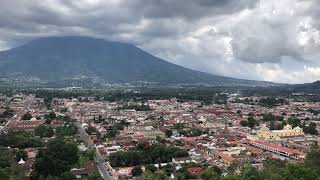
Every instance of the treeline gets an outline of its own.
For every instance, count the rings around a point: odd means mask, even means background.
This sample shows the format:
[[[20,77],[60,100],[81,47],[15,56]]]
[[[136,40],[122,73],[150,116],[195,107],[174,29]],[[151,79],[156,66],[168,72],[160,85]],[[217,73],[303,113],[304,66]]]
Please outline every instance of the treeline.
[[[187,157],[188,155],[187,151],[178,147],[170,147],[160,144],[153,145],[151,146],[147,144],[143,145],[138,145],[138,149],[122,152],[117,152],[110,155],[109,160],[110,163],[112,167],[122,167],[135,166],[143,164],[151,164],[162,163],[171,162],[172,158],[179,157]]]
[[[17,148],[22,149],[30,147],[41,147],[44,145],[41,139],[37,137],[34,137],[32,134],[24,132],[14,133],[9,132],[8,134],[2,134],[0,137],[0,146],[6,147]]]
[[[261,170],[258,170],[249,165],[242,167],[240,175],[232,175],[221,178],[223,180],[245,180],[249,179],[256,180],[298,180],[315,180],[320,178],[320,149],[318,146],[314,146],[311,150],[307,155],[304,163],[292,163],[280,160],[269,159],[265,161]],[[215,177],[219,178],[218,176]]]
[[[178,123],[176,124],[171,128],[177,130],[179,134],[187,137],[193,137],[202,135],[208,133],[207,131],[204,131],[200,129],[192,127],[188,127],[186,124],[182,123]],[[171,133],[167,134],[171,136],[172,135],[172,131],[170,129]],[[167,133],[169,132],[168,130]]]
[[[148,111],[152,109],[148,106],[150,105],[143,105],[145,104],[140,105],[134,104],[136,105],[125,105],[121,107],[118,107],[118,110],[124,110],[133,109],[137,111]]]
[[[15,151],[6,147],[1,147],[0,145],[0,154],[1,152],[0,159],[0,179],[6,180],[17,179],[23,179],[23,171],[22,169],[17,163],[20,159],[21,158],[17,156],[21,153],[18,151],[15,152]],[[23,157],[25,155],[24,153]]]
[[[201,167],[201,165],[192,164],[192,163],[184,165],[175,175],[176,175],[175,179],[180,180],[190,179],[213,180],[316,180],[320,179],[320,148],[317,146],[311,148],[311,151],[307,155],[305,161],[302,163],[293,163],[285,161],[278,159],[268,159],[263,163],[263,167],[260,169],[258,169],[249,164],[242,165],[236,162],[232,163],[228,170],[228,175],[223,175],[220,169],[214,166],[202,166],[202,171],[197,175],[188,173],[185,168],[192,167]],[[140,179],[145,180],[156,179],[169,180],[170,174],[175,171],[168,171],[168,168],[163,169],[151,168],[149,166],[146,166],[146,171],[142,174]]]
[[[11,91],[6,90],[1,92],[0,88],[0,94],[3,92],[3,94],[12,95],[16,93],[35,94],[37,98],[43,98],[46,104],[49,105],[53,98],[68,98],[66,99],[85,97],[94,97],[94,100],[103,100],[113,102],[115,101],[130,100],[145,102],[151,99],[158,99],[156,100],[164,99],[177,98],[180,102],[197,100],[203,102],[204,104],[217,103],[226,103],[227,97],[226,95],[220,93],[227,91],[231,91],[231,89],[218,87],[214,88],[206,88],[201,87],[197,88],[193,88],[181,89],[175,88],[169,89],[160,88],[148,89],[140,89],[138,88],[130,90],[109,90],[109,91],[98,89],[76,89],[71,91],[55,89],[14,89]]]
[[[70,172],[70,169],[77,163],[79,159],[78,150],[76,144],[68,142],[58,139],[50,140],[45,148],[40,149],[35,164],[35,170],[32,175],[34,179],[42,179],[50,177],[61,180],[76,179]]]
[[[272,97],[269,97],[265,98],[261,98],[258,103],[259,105],[267,107],[275,107],[273,106],[288,104],[288,101],[283,98],[276,98]]]

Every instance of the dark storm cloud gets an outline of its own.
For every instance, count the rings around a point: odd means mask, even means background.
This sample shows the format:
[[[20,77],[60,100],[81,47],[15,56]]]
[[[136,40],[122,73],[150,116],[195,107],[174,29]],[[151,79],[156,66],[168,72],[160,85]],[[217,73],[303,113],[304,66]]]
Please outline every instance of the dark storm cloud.
[[[112,34],[117,32],[117,28],[124,24],[128,25],[137,26],[144,19],[149,19],[155,21],[160,18],[181,18],[186,21],[198,19],[209,16],[220,14],[226,14],[236,12],[248,7],[253,7],[256,1],[252,0],[202,0],[198,1],[188,0],[181,1],[163,0],[151,0],[145,1],[141,0],[119,1],[91,1],[85,1],[57,0],[53,1],[47,0],[4,0],[0,2],[1,7],[0,18],[0,27],[5,27],[23,33],[28,32],[32,32],[36,35],[40,30],[46,26],[72,27],[76,26],[107,34]],[[162,28],[155,22],[150,22],[149,28],[159,27],[159,32],[150,33],[154,30],[150,30],[138,31],[141,33],[145,32],[149,35],[159,35],[168,34],[161,32]],[[123,29],[119,28],[120,33]],[[170,30],[168,32],[175,33]]]
[[[0,50],[15,46],[35,38],[47,36],[80,35],[97,37],[112,40],[132,43],[154,54],[173,62],[199,70],[237,77],[271,80],[275,77],[270,74],[285,72],[287,76],[283,77],[283,81],[293,80],[300,81],[309,77],[318,78],[318,65],[314,54],[320,50],[320,1],[315,0],[185,0],[0,0]],[[292,67],[292,62],[283,65],[284,56],[296,62],[296,66]]]
[[[142,7],[146,16],[155,18],[159,18],[176,17],[176,16],[189,19],[197,19],[203,17],[221,14],[228,14],[236,12],[244,9],[245,8],[253,8],[258,1],[256,0],[200,0],[196,1],[194,0],[179,0],[175,1],[169,0],[151,0],[149,1],[140,1]]]

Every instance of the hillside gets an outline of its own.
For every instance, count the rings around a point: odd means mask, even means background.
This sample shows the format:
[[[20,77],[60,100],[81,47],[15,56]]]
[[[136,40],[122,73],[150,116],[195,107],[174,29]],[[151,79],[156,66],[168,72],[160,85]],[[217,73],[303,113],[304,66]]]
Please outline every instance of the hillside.
[[[130,44],[120,43],[85,37],[48,37],[34,40],[24,45],[6,51],[0,52],[0,75],[3,80],[10,79],[14,79],[22,82],[26,81],[41,82],[51,82],[70,81],[85,80],[89,82],[109,83],[146,82],[164,84],[207,84],[215,86],[236,86],[240,85],[247,86],[272,85],[272,83],[244,80],[237,79],[219,76],[188,69],[168,62],[152,55]]]

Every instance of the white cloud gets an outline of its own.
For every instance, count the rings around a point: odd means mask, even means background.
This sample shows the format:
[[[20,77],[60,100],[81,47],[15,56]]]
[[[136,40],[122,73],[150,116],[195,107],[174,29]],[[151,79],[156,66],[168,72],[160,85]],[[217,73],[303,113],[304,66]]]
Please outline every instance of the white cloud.
[[[154,54],[174,63],[198,70],[232,77],[292,83],[309,82],[320,79],[319,69],[320,65],[319,59],[320,41],[320,0],[243,0],[177,1],[165,0],[161,1],[153,0],[148,1],[136,0],[112,0],[108,1],[98,0],[1,0],[0,5],[0,50],[36,37],[55,35],[86,35],[132,43]]]
[[[0,51],[2,51],[10,49],[10,46],[6,43],[8,42],[2,41],[0,39]]]

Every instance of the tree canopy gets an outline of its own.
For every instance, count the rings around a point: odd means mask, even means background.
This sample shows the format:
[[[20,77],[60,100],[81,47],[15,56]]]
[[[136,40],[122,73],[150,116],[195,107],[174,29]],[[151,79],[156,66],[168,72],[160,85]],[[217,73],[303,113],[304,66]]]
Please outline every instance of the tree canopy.
[[[78,153],[78,149],[76,145],[72,143],[68,143],[60,139],[55,139],[48,142],[47,147],[46,149],[41,149],[36,160],[35,167],[36,172],[40,175],[46,176],[50,175],[55,176],[59,176],[65,172],[69,170],[70,170],[71,166],[77,162],[79,158]]]
[[[114,167],[119,167],[136,166],[142,164],[151,164],[158,163],[171,162],[172,158],[177,157],[187,157],[188,155],[187,151],[183,149],[181,149],[177,147],[170,147],[160,144],[162,145],[159,144],[151,146],[146,146],[143,148],[134,150],[130,150],[125,152],[117,152],[110,155],[109,160],[110,160],[110,164]]]
[[[25,113],[21,118],[21,120],[29,120],[33,117],[31,113],[29,112]]]
[[[40,136],[41,138],[45,137],[48,138],[53,136],[54,135],[54,131],[52,127],[47,125],[39,125],[39,126],[35,128],[34,132],[36,136]]]

